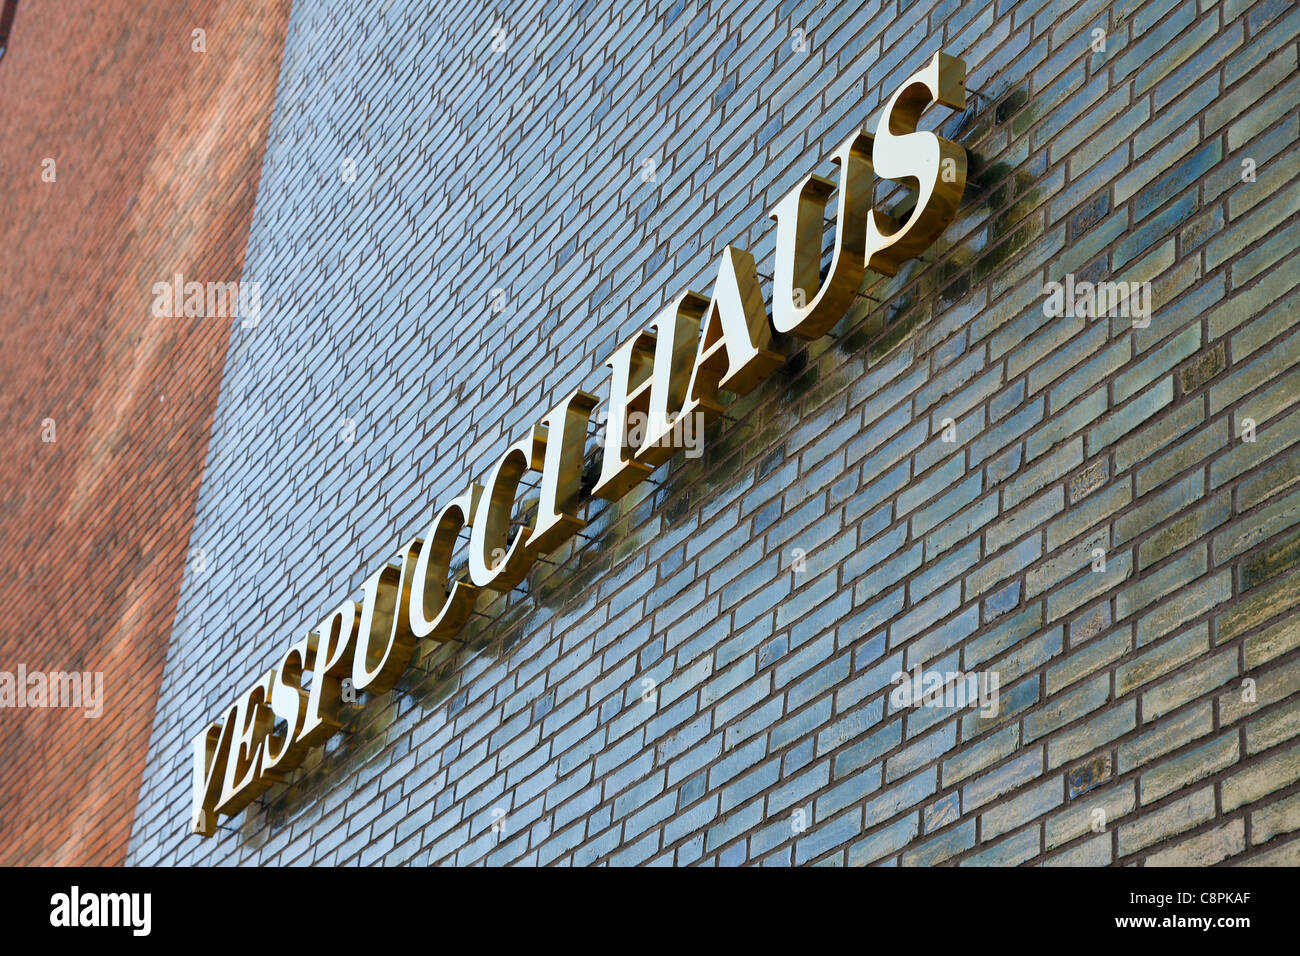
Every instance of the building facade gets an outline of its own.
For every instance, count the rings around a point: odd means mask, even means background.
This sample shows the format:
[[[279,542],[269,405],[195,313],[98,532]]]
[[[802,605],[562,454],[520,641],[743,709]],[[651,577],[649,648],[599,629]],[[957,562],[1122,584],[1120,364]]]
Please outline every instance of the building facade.
[[[0,184],[0,417],[11,451],[0,463],[0,593],[5,609],[0,638],[0,864],[122,864],[125,859],[184,567],[229,331],[225,321],[152,318],[147,297],[151,283],[180,271],[222,282],[239,280],[289,13],[289,3],[153,0],[39,3],[6,1],[0,10]],[[21,672],[101,675],[95,708],[18,708],[9,679]]]
[[[288,14],[278,69],[264,142],[253,120],[242,131],[261,168],[238,281],[247,312],[197,323],[221,344],[204,453],[159,449],[202,474],[180,525],[167,530],[175,614],[136,630],[164,655],[127,716],[106,691],[107,724],[147,749],[123,813],[130,864],[1118,865],[1300,864],[1300,334],[1296,325],[1300,11],[1282,0],[919,2],[373,4],[299,0]],[[777,367],[617,501],[590,495],[607,437],[613,355],[687,289],[712,296],[725,248],[752,253],[767,311],[781,272],[772,211],[810,172],[843,186],[832,156],[859,128],[877,136],[890,97],[940,51],[964,63],[965,105],[932,104],[919,124],[962,147],[965,184],[952,222],[893,276],[871,270],[829,333],[774,336]],[[196,737],[398,552],[575,389],[599,399],[585,440],[580,529],[503,595],[485,593],[454,639],[421,641],[390,691],[344,694],[340,731],[206,838],[191,832]],[[232,277],[161,252],[142,266],[126,309],[150,336],[179,321],[152,283]],[[911,191],[876,160],[875,207],[908,222]],[[930,677],[978,698],[901,696]],[[836,205],[827,205],[821,267],[834,270]],[[517,520],[527,525],[539,492],[523,490]],[[23,41],[21,8],[1,75]],[[466,533],[451,564],[465,575]]]

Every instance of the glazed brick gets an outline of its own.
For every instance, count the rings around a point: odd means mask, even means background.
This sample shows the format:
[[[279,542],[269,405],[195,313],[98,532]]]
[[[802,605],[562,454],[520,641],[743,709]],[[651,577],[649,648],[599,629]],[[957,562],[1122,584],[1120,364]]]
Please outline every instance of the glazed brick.
[[[1244,650],[1247,669],[1256,667],[1286,653],[1300,644],[1300,619],[1294,618],[1283,620],[1261,630],[1244,641]]]
[[[1201,580],[1155,610],[1139,618],[1136,627],[1137,646],[1144,646],[1181,624],[1200,615],[1214,606],[1230,599],[1232,592],[1232,583],[1226,571]]]
[[[848,847],[848,865],[853,866],[866,865],[896,853],[911,842],[918,834],[916,815],[909,815],[871,834]]]
[[[997,515],[997,493],[994,492],[940,524],[925,540],[925,553],[928,559],[941,554],[985,525]]]
[[[1300,793],[1270,804],[1250,814],[1251,842],[1257,845],[1268,842],[1275,836],[1293,832],[1300,828]]]
[[[1294,287],[1298,281],[1293,270],[1279,269],[1272,272],[1257,283],[1212,311],[1207,318],[1210,329],[1211,338],[1221,337],[1262,312],[1264,308]]]
[[[966,643],[963,650],[963,662],[967,669],[975,668],[1037,631],[1041,627],[1042,613],[1042,602],[1035,602],[1013,616],[1005,618],[981,635]]]
[[[1075,689],[1059,696],[1049,705],[1026,718],[1024,722],[1024,738],[1027,742],[1069,723],[1103,704],[1108,699],[1110,691],[1109,675],[1100,675]]]
[[[1138,549],[1138,569],[1142,570],[1179,550],[1203,539],[1228,519],[1231,511],[1231,502],[1227,495],[1219,494],[1141,543]]]
[[[1109,708],[1079,723],[1049,740],[1047,747],[1047,766],[1053,770],[1131,731],[1136,725],[1136,708],[1134,702],[1128,701]]]
[[[1271,421],[1277,414],[1289,408],[1296,400],[1297,387],[1300,377],[1293,374],[1286,374],[1246,400],[1237,403],[1230,416],[1234,429],[1239,432],[1243,430],[1245,419],[1250,418],[1258,424]]]
[[[1204,402],[1182,403],[1166,415],[1116,446],[1115,455],[1119,471],[1124,471],[1202,423],[1205,418]]]
[[[891,782],[900,778],[919,768],[936,760],[955,746],[957,741],[957,722],[953,721],[890,757],[885,762],[885,781]]]
[[[1119,829],[1119,856],[1126,856],[1144,849],[1155,843],[1194,827],[1212,818],[1215,812],[1213,788],[1207,787],[1162,807],[1133,822],[1123,825]]]
[[[1180,790],[1237,762],[1239,758],[1239,734],[1229,733],[1220,736],[1185,753],[1176,758],[1161,762],[1143,773],[1139,779],[1141,802],[1146,804]]]
[[[1058,480],[1066,473],[1080,464],[1082,460],[1082,440],[1074,439],[1052,453],[1035,466],[1021,474],[1019,478],[1003,491],[1003,508],[1011,508],[1043,488]]]
[[[1115,599],[1115,620],[1121,620],[1145,608],[1183,583],[1197,578],[1205,574],[1207,566],[1206,548],[1202,545],[1157,570],[1137,577],[1135,581],[1118,592]]]
[[[956,610],[960,602],[961,589],[959,583],[954,583],[943,591],[918,604],[898,618],[891,627],[890,642],[891,649],[913,637],[924,630],[933,626],[939,620]]]
[[[1238,864],[1244,866],[1295,866],[1300,864],[1300,840],[1293,840],[1285,842],[1273,849],[1255,856]]]
[[[977,629],[979,622],[979,610],[974,606],[957,615],[929,629],[907,645],[906,654],[906,664],[908,669],[928,661],[931,667],[938,667],[939,663],[933,658],[957,646]],[[990,595],[986,606],[992,606],[999,595]],[[955,667],[955,656],[952,663]]]
[[[865,820],[868,827],[887,820],[891,818],[901,811],[914,807],[935,793],[938,774],[936,767],[920,772],[907,780],[897,784],[866,801],[865,806]]]
[[[1169,377],[1161,380],[1087,432],[1088,455],[1096,454],[1099,449],[1115,443],[1118,439],[1152,417],[1159,411],[1171,403],[1173,399],[1173,378]]]
[[[795,843],[795,864],[803,864],[819,856],[830,849],[841,846],[861,832],[861,813],[855,810],[840,816],[828,822],[815,824],[804,837]]]
[[[1052,694],[1092,673],[1101,667],[1126,655],[1132,649],[1132,635],[1129,628],[1121,628],[1105,638],[1098,638],[1079,651],[1046,671],[1047,693]],[[1116,693],[1121,694],[1116,671]]]
[[[1039,747],[1027,750],[1011,762],[968,783],[962,789],[962,805],[964,813],[977,808],[1039,776],[1042,771],[1042,755]],[[954,780],[961,778],[954,772]]]
[[[1086,570],[1090,573],[1103,573],[1091,571],[1095,550],[1110,551],[1111,535],[1108,527],[1103,527],[1060,553],[1041,562],[1027,573],[1025,581],[1027,595],[1033,597],[1056,587],[1079,572]]]
[[[1099,825],[1109,828],[1117,821],[1134,811],[1137,806],[1135,795],[1135,785],[1131,782],[1114,784],[1102,790],[1090,792],[1071,802],[1063,809],[1048,816],[1045,822],[1045,847],[1049,849],[1068,843],[1078,837],[1093,831]]]
[[[225,357],[204,478],[191,505],[194,534],[224,555],[216,580],[181,582],[171,652],[190,668],[163,670],[130,859],[236,865],[391,861],[643,865],[989,865],[1286,859],[1287,829],[1246,850],[1233,825],[1288,796],[1283,772],[1245,778],[1294,742],[1294,447],[1294,206],[1293,17],[1254,3],[1203,13],[1189,0],[1104,10],[1092,2],[908,9],[892,20],[833,3],[815,12],[813,58],[792,55],[784,12],[764,3],[734,10],[583,9],[553,38],[555,12],[531,1],[510,9],[508,49],[433,57],[427,10],[400,0],[344,50],[327,41],[350,19],[338,0],[306,0],[294,9],[246,268],[282,291],[265,318],[279,349],[244,333]],[[512,594],[484,602],[463,638],[421,656],[421,674],[355,712],[359,746],[331,746],[212,841],[183,840],[172,818],[188,797],[174,736],[218,706],[218,690],[272,664],[284,641],[427,520],[426,510],[483,475],[506,441],[574,387],[605,395],[604,358],[682,289],[711,290],[720,246],[744,245],[770,275],[773,202],[809,171],[834,174],[825,156],[917,67],[914,51],[955,45],[992,99],[935,119],[979,161],[955,220],[925,257],[889,277],[872,274],[833,338],[779,342],[786,364],[709,428],[702,459],[675,458],[620,502],[583,505],[588,527]],[[916,665],[950,672],[961,667],[1001,674],[998,713],[889,706],[893,674]],[[1145,330],[1123,317],[1046,316],[1043,284],[1069,272],[1079,281],[1151,280],[1155,313]],[[528,829],[491,840],[491,808],[504,801]],[[343,413],[357,421],[364,446],[329,457]],[[240,647],[214,625],[215,594],[235,605]],[[1273,788],[1235,812],[1214,803],[1229,781],[1243,794]],[[1107,54],[1077,41],[1094,22],[1109,29]],[[357,154],[358,183],[335,182],[342,151]],[[310,373],[331,358],[339,405]],[[262,434],[245,420],[250,397],[276,425]],[[266,839],[270,821],[292,809],[296,826]],[[590,135],[619,146],[593,165]],[[1089,808],[1108,811],[1110,831],[1094,835]],[[1257,182],[1241,182],[1241,156],[1259,161]],[[1256,418],[1259,442],[1240,441],[1242,418]],[[321,471],[304,476],[299,465],[314,445]],[[501,314],[483,302],[494,286],[507,293]],[[455,10],[457,23],[483,19],[472,2]],[[1239,700],[1245,676],[1257,681],[1255,705]],[[957,445],[939,440],[946,417],[957,422]],[[1107,549],[1105,572],[1090,571],[1093,547]],[[641,702],[642,679],[655,680],[655,704]],[[353,134],[357,115],[385,136]]]
[[[1098,635],[1112,624],[1111,609],[1109,603],[1103,603],[1098,605],[1071,621],[1068,628],[1070,647],[1076,647]]]
[[[1046,527],[1047,549],[1053,551],[1080,534],[1096,529],[1105,519],[1132,501],[1132,489],[1129,482],[1121,479],[1106,486],[1101,490],[1084,499],[1081,504],[1074,504],[1060,517],[1048,523]]]
[[[1074,611],[1100,595],[1114,590],[1133,575],[1131,551],[1127,550],[1106,555],[1105,571],[1094,571],[1090,569],[1047,595],[1047,617],[1049,621],[1054,621]],[[1117,621],[1122,615],[1117,611],[1116,616]]]
[[[1249,520],[1235,523],[1212,538],[1213,554],[1217,564],[1239,555],[1275,534],[1300,523],[1300,490],[1254,511]]]
[[[967,576],[965,580],[965,592],[969,598],[983,593],[1040,556],[1041,552],[1041,543],[1036,537],[1032,537],[1006,550],[998,557],[985,563],[980,570]]]
[[[1138,470],[1136,481],[1138,494],[1142,495],[1185,470],[1199,463],[1227,446],[1229,438],[1222,423],[1212,423],[1198,430],[1193,436],[1152,461],[1149,465]]]
[[[1228,374],[1209,389],[1209,404],[1211,414],[1216,414],[1230,405],[1242,407],[1242,413],[1264,419],[1268,417],[1255,411],[1256,401],[1242,404],[1241,399],[1247,394],[1253,392],[1288,369],[1300,354],[1300,332],[1275,344],[1262,354]],[[1278,398],[1283,401],[1282,407],[1294,400],[1294,392],[1289,389],[1282,389]],[[1234,336],[1234,342],[1241,336]]]
[[[993,808],[985,811],[980,818],[980,830],[982,839],[990,839],[1033,820],[1060,805],[1064,799],[1064,786],[1059,776],[1053,776],[1024,792],[1000,802]],[[1037,830],[1035,830],[1035,845],[1037,848]]]
[[[1130,660],[1123,663],[1115,671],[1115,694],[1122,696],[1172,670],[1187,661],[1200,656],[1209,650],[1208,626],[1203,624],[1188,629]]]
[[[766,789],[776,782],[780,776],[780,760],[775,758],[723,787],[720,791],[722,813],[726,812],[731,808],[743,802],[752,796]]]
[[[1216,459],[1210,466],[1210,488],[1217,488],[1299,440],[1296,429],[1300,427],[1300,410],[1282,419],[1276,419],[1260,430],[1255,442],[1240,441],[1240,435],[1235,436],[1232,450]]]
[[[1127,772],[1161,755],[1172,751],[1191,741],[1208,734],[1213,728],[1213,706],[1209,701],[1189,707],[1174,715],[1156,723],[1153,727],[1133,739],[1120,744],[1118,751],[1118,764],[1121,772]]]
[[[1074,867],[1104,866],[1110,864],[1113,858],[1112,839],[1108,834],[1100,834],[1060,853],[1054,854],[1043,861],[1042,865]]]
[[[1168,371],[1199,348],[1201,343],[1201,330],[1199,324],[1193,324],[1163,344],[1156,352],[1114,378],[1112,392],[1115,402],[1119,403],[1138,393],[1157,377]],[[1211,412],[1218,411],[1212,407]]]
[[[913,845],[902,853],[900,860],[902,866],[932,866],[941,863],[955,855],[974,846],[975,842],[975,821],[971,820],[937,836]]]
[[[935,831],[958,819],[961,813],[960,796],[959,790],[953,792],[927,806],[922,814],[923,824],[923,832],[930,833]]]
[[[1275,302],[1247,325],[1231,337],[1234,357],[1239,361],[1247,357],[1275,339],[1279,335],[1288,331],[1298,296],[1293,293],[1285,299]],[[1286,395],[1294,396],[1294,389],[1279,389]],[[1288,373],[1283,377],[1288,381],[1292,379],[1294,373]],[[1280,390],[1275,387],[1268,390],[1271,392]],[[1296,134],[1293,138],[1300,138],[1300,134]]]
[[[1300,688],[1300,662],[1294,662],[1272,667],[1262,673],[1251,673],[1253,700],[1248,700],[1240,687],[1220,694],[1217,701],[1220,723],[1226,725],[1256,713],[1262,708],[1287,699]]]
[[[1300,710],[1291,702],[1269,711],[1265,716],[1246,725],[1246,753],[1253,754],[1261,752],[1300,734]]]
[[[1008,866],[1019,865],[1038,855],[1041,850],[1041,836],[1038,828],[1034,827],[1001,841],[986,849],[963,858],[960,865],[965,866]]]
[[[687,810],[679,812],[666,822],[663,829],[663,840],[666,845],[676,843],[686,835],[697,832],[716,819],[718,810],[718,798],[715,794]]]
[[[1251,628],[1266,621],[1300,603],[1300,584],[1294,576],[1285,576],[1272,582],[1253,588],[1252,592],[1216,617],[1216,643],[1221,644],[1234,639]]]
[[[1040,495],[1014,512],[1003,520],[987,527],[984,536],[986,545],[990,552],[997,550],[1024,534],[1040,527],[1064,508],[1064,488],[1055,487]]]
[[[1237,674],[1238,669],[1236,655],[1227,650],[1209,658],[1202,659],[1195,669],[1189,670],[1141,694],[1143,722],[1149,721],[1173,710],[1202,693],[1206,687],[1219,688]]]
[[[981,711],[971,713],[962,718],[961,736],[964,741],[980,736],[1014,718],[1033,707],[1039,701],[1039,681],[1032,677],[1020,681],[1009,689],[1004,689],[1000,692],[998,712],[992,716],[987,716]]]
[[[836,753],[834,776],[837,780],[868,765],[900,743],[902,734],[902,720],[895,720],[872,731]],[[826,749],[819,738],[818,750],[824,753]]]
[[[1063,630],[1059,625],[1045,631],[1033,639],[1023,642],[1003,656],[990,663],[987,669],[998,673],[1000,682],[1010,683],[1025,674],[1036,670],[1049,660],[1060,654],[1062,650]]]
[[[796,777],[787,777],[781,786],[774,789],[768,796],[767,810],[769,814],[780,812],[798,803],[807,801],[815,792],[826,786],[830,778],[831,761],[823,761]]]
[[[1151,854],[1145,858],[1145,866],[1211,866],[1234,854],[1242,852],[1245,847],[1245,823],[1238,818],[1207,832]]]
[[[1114,523],[1116,544],[1122,544],[1144,533],[1190,502],[1199,498],[1204,492],[1204,474],[1195,472],[1168,489],[1149,498],[1141,505],[1129,511]]]

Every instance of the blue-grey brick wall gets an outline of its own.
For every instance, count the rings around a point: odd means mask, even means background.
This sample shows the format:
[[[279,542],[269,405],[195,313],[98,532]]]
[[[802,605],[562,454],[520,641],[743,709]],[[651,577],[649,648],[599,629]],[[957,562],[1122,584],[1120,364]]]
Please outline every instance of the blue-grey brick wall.
[[[255,328],[235,328],[224,372],[183,587],[131,843],[131,862],[296,864],[1047,864],[1300,863],[1300,573],[1300,344],[1296,247],[1299,11],[1284,0],[688,3],[371,4],[298,0],[293,10],[243,279],[263,285],[264,315]],[[618,504],[590,503],[590,528],[509,596],[483,605],[458,642],[425,649],[395,690],[351,709],[347,730],[208,841],[187,834],[191,737],[233,698],[560,398],[576,387],[606,395],[604,358],[683,288],[708,291],[717,252],[738,243],[770,274],[773,204],[808,171],[833,174],[825,156],[938,48],[964,59],[978,100],[928,121],[969,149],[972,170],[960,213],[939,243],[893,278],[870,275],[863,296],[830,337],[780,343],[787,364],[711,429],[702,459],[676,458]],[[998,672],[998,711],[892,706],[892,675],[914,667]],[[1151,281],[1152,321],[1044,315],[1045,282]]]

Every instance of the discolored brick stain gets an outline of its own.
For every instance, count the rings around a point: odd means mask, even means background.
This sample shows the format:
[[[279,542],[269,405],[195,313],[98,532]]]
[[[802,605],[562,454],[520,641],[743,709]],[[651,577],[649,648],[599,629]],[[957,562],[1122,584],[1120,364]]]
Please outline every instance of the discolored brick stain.
[[[1069,770],[1067,778],[1069,799],[1074,799],[1104,783],[1111,778],[1113,771],[1112,760],[1110,751],[1099,755]]]
[[[527,2],[509,14],[515,45],[495,54],[475,3],[440,16],[415,3],[392,3],[344,50],[336,42],[352,15],[339,0],[295,5],[245,272],[283,291],[255,331],[234,329],[191,539],[225,556],[212,582],[187,579],[177,608],[172,667],[165,673],[129,854],[132,862],[514,864],[1072,864],[1300,862],[1293,821],[1298,580],[1294,549],[1298,422],[1296,89],[1298,19],[1264,3],[981,3],[950,6],[759,3],[737,8],[590,4],[571,15]],[[955,221],[921,260],[870,281],[831,337],[778,343],[786,364],[710,431],[702,459],[677,458],[618,504],[592,506],[590,527],[514,593],[485,604],[458,642],[426,650],[397,689],[350,712],[349,731],[209,841],[186,837],[188,741],[232,691],[247,684],[525,428],[573,387],[605,395],[603,358],[683,289],[709,290],[715,252],[734,242],[771,264],[770,206],[806,172],[833,173],[824,157],[934,48],[965,58],[977,99],[935,124],[970,150],[970,184]],[[891,675],[918,662],[943,670],[995,670],[1005,675],[995,712],[893,708]],[[1083,281],[1151,281],[1153,320],[1044,314],[1043,285],[1069,274]],[[903,191],[881,185],[881,208],[906,208]],[[358,424],[355,445],[335,439],[345,417]],[[792,26],[806,26],[808,54],[791,49]],[[506,312],[487,309],[490,289],[507,290]],[[455,57],[438,45],[449,30],[465,40]],[[341,158],[356,160],[358,180],[340,181]],[[1257,421],[1257,441],[1241,441],[1240,418]],[[1246,676],[1260,688],[1254,704],[1240,699]],[[505,835],[491,829],[496,808],[509,813]]]
[[[123,864],[170,640],[184,640],[173,624],[225,353],[228,319],[154,319],[151,286],[179,272],[202,281],[239,280],[290,4],[225,2],[69,3],[21,5],[0,69],[0,168],[5,214],[0,225],[0,410],[11,452],[0,467],[0,595],[8,611],[0,628],[0,669],[75,670],[104,673],[104,714],[89,720],[76,710],[5,710],[0,718],[0,864]],[[192,29],[205,28],[208,53],[191,52]],[[54,419],[54,442],[41,441],[44,420]],[[41,179],[46,158],[54,160],[54,182]]]

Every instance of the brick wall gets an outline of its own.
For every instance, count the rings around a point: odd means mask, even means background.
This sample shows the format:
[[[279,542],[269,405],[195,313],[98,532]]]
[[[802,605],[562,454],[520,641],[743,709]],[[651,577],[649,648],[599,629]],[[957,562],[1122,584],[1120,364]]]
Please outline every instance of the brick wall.
[[[103,672],[103,716],[88,720],[79,709],[0,710],[0,864],[124,862],[225,353],[229,323],[214,319],[154,319],[150,286],[179,272],[210,282],[239,277],[288,14],[288,2],[80,2],[20,3],[0,69],[0,190],[0,416],[9,450],[0,466],[0,599],[0,670]],[[195,28],[205,29],[206,54],[191,49]]]
[[[1297,11],[1285,2],[841,3],[504,5],[391,3],[362,21],[340,0],[296,3],[244,276],[262,282],[270,302],[257,329],[234,330],[191,542],[213,558],[183,586],[128,858],[134,862],[917,864],[1300,863],[1299,537],[1300,335],[1296,330]],[[604,358],[682,289],[707,291],[721,246],[739,243],[770,273],[774,236],[765,212],[809,170],[831,175],[825,156],[938,48],[964,59],[980,99],[931,121],[970,151],[971,176],[958,218],[932,250],[892,278],[870,276],[862,299],[827,338],[784,342],[785,366],[711,429],[703,458],[678,457],[616,505],[589,504],[590,529],[509,595],[482,606],[458,642],[424,649],[395,690],[352,708],[342,734],[208,841],[187,835],[191,738],[502,451],[575,386],[606,396]],[[891,676],[915,666],[998,672],[998,712],[891,706]],[[1074,279],[1151,282],[1152,319],[1046,317],[1044,283]]]

